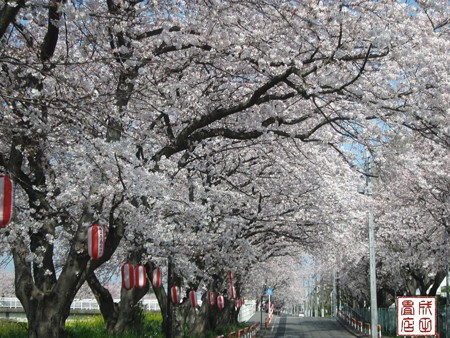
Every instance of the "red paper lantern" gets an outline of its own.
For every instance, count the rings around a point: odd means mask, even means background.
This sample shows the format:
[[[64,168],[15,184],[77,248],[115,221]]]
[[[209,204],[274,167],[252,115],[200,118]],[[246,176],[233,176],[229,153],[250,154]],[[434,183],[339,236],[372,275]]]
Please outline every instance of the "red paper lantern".
[[[235,288],[232,284],[230,287],[230,298],[232,299],[236,298],[236,293]]]
[[[3,228],[10,222],[12,214],[13,204],[13,187],[11,179],[7,176],[3,175],[0,175],[0,228]]]
[[[180,290],[178,286],[172,286],[171,289],[171,297],[174,304],[179,304],[180,300]]]
[[[207,294],[207,299],[208,303],[210,306],[214,306],[215,304],[215,293],[211,291],[208,291]]]
[[[239,309],[241,307],[242,303],[241,299],[237,299],[235,302],[235,307]]]
[[[233,279],[233,272],[230,270],[228,274],[229,276],[230,283],[232,283]]]
[[[217,298],[217,305],[220,310],[222,310],[224,307],[224,297],[221,295],[220,294]]]
[[[132,289],[134,286],[134,268],[132,264],[128,262],[122,265],[122,288],[124,288],[128,290]]]
[[[152,274],[152,284],[154,288],[158,288],[161,287],[162,283],[161,270],[158,266],[158,268],[153,269]]]
[[[135,286],[138,288],[145,288],[146,286],[147,281],[146,274],[146,269],[144,265],[138,265],[135,269],[134,271],[135,275]]]
[[[94,260],[101,258],[103,256],[105,247],[106,235],[104,227],[94,222],[88,229],[88,253],[90,257]]]
[[[195,291],[193,290],[192,289],[189,293],[189,296],[190,302],[193,308],[197,307],[197,296]]]

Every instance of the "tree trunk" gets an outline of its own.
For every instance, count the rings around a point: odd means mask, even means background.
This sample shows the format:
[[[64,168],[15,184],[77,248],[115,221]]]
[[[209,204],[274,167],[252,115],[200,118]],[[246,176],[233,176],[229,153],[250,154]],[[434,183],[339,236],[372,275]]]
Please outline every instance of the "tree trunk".
[[[46,338],[50,337],[55,338],[64,338],[67,336],[65,330],[65,322],[67,317],[68,309],[61,311],[60,307],[56,306],[55,305],[51,296],[47,296],[40,300],[30,300],[29,310],[27,314],[28,324],[28,333],[30,338]]]
[[[61,273],[63,281],[57,283],[55,275],[42,273],[43,269],[38,267],[34,264],[27,262],[26,258],[28,250],[28,246],[17,243],[12,251],[15,268],[15,292],[22,304],[28,320],[28,325],[29,337],[34,338],[62,338],[66,337],[64,328],[66,320],[70,311],[70,305],[78,289],[76,278],[65,278],[69,274],[74,275],[73,271],[66,270]],[[50,264],[47,259],[43,259],[44,264]],[[73,264],[73,269],[77,269],[78,265]]]
[[[430,284],[431,284],[431,286],[428,293],[429,296],[435,296],[441,284],[444,280],[446,277],[446,271],[440,270],[438,270],[434,278]]]
[[[147,287],[144,289],[140,289],[134,288],[130,290],[121,289],[121,300],[118,308],[119,308],[117,320],[113,327],[111,327],[109,333],[116,334],[124,332],[129,331],[133,332],[137,334],[142,335],[143,331],[143,317],[144,313],[139,303],[140,299],[142,299],[148,291],[149,288],[147,283]]]
[[[100,311],[104,320],[107,332],[112,332],[113,329],[118,317],[119,307],[117,303],[115,303],[108,289],[104,288],[94,273],[93,273],[87,277],[87,281],[89,286],[91,290],[94,294],[100,307]]]
[[[115,303],[109,291],[103,287],[93,272],[87,279],[88,283],[96,298],[105,323],[107,332],[111,334],[116,334],[130,331],[141,335],[143,331],[143,310],[138,303],[145,295],[149,289],[149,284],[148,282],[146,288],[140,289],[134,288],[130,290],[121,289],[121,299],[120,303]]]
[[[195,310],[187,299],[186,296],[182,303],[176,305],[172,304],[171,309],[172,313],[171,320],[168,324],[170,327],[168,332],[166,332],[166,338],[175,338],[184,337],[188,335],[192,337],[200,337],[204,336],[205,328],[207,320],[206,313],[204,308],[206,305],[205,303],[201,308],[197,307]]]

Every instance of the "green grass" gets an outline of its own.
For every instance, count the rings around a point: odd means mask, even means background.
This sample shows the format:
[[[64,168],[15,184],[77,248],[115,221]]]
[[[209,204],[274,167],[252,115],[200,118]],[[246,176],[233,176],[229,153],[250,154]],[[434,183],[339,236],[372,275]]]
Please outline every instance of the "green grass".
[[[92,316],[90,317],[84,317],[71,320],[66,322],[66,331],[69,338],[89,337],[90,338],[109,338],[112,336],[105,331],[103,318],[100,316]],[[28,338],[27,324],[10,321],[6,321],[0,320],[0,338]],[[146,313],[144,319],[144,330],[146,338],[163,338],[164,336],[162,330],[162,317],[160,313]],[[142,335],[129,332],[115,336],[118,338],[142,338]]]
[[[94,316],[90,317],[78,318],[72,321],[66,321],[66,331],[69,338],[83,337],[100,338],[106,337],[106,333],[104,327],[104,322],[102,316]]]
[[[27,325],[26,323],[17,322],[6,320],[0,320],[0,337],[5,338],[28,338]]]
[[[66,331],[69,338],[89,337],[90,338],[111,338],[111,335],[105,331],[103,318],[100,316],[81,317],[66,322]],[[160,313],[146,313],[144,319],[144,336],[130,332],[114,336],[117,338],[165,338],[162,329],[162,317]],[[28,338],[27,324],[12,321],[0,320],[0,338]],[[227,327],[219,328],[213,332],[209,332],[205,333],[204,338],[214,338],[220,335],[228,336],[229,332],[233,331],[237,332],[238,330],[250,326],[245,323],[241,323]],[[199,338],[197,337],[190,337],[186,336],[186,338]]]
[[[146,333],[146,337],[151,338],[164,338],[164,334],[162,328],[162,315],[159,311],[155,313],[146,313],[144,317],[144,332]]]

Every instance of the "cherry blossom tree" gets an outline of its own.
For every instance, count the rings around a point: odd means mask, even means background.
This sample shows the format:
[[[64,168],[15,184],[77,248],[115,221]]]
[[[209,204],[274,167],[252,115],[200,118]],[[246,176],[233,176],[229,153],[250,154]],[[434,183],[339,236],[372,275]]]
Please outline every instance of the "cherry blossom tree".
[[[448,250],[448,188],[449,176],[446,169],[448,165],[448,149],[445,145],[411,133],[400,136],[395,132],[391,137],[386,134],[386,141],[374,148],[376,161],[374,176],[374,192],[373,196],[363,198],[360,205],[361,210],[370,208],[374,214],[377,233],[377,276],[379,305],[387,307],[394,303],[396,294],[406,294],[415,295],[417,291],[423,295],[435,295],[446,274],[446,258]],[[363,227],[359,232],[360,244],[357,239],[353,239],[352,249],[341,251],[336,265],[333,256],[316,255],[326,262],[334,262],[330,265],[322,264],[323,273],[337,267],[339,271],[339,280],[356,301],[362,304],[369,304],[369,289],[367,277],[368,263],[366,234]],[[346,234],[345,240],[352,238]],[[354,224],[351,229],[356,233]],[[362,224],[366,224],[361,216]],[[359,205],[353,202],[353,207]],[[347,222],[347,226],[353,223]]]
[[[1,275],[1,283],[0,296],[3,297],[13,297],[15,293],[14,290],[14,273],[12,272],[7,271],[3,271]]]
[[[190,248],[203,240],[197,226],[221,226],[226,239],[238,239],[264,252],[280,237],[283,244],[308,239],[310,228],[317,234],[328,234],[326,213],[334,208],[326,199],[320,209],[311,202],[297,214],[298,201],[274,184],[257,184],[249,197],[244,182],[271,172],[255,166],[256,172],[232,174],[241,192],[221,188],[214,197],[218,201],[234,198],[225,214],[218,203],[201,203],[203,191],[214,190],[214,184],[199,184],[200,177],[207,179],[211,169],[203,170],[199,164],[220,168],[210,155],[217,145],[247,148],[254,142],[261,148],[253,154],[259,157],[266,145],[287,151],[300,146],[310,162],[328,155],[326,147],[343,156],[342,146],[349,138],[368,143],[382,133],[385,124],[413,129],[441,144],[448,144],[446,104],[449,100],[443,60],[449,47],[442,14],[445,10],[444,0],[433,5],[413,6],[391,0],[375,2],[302,2],[136,1],[37,1],[7,0],[0,6],[1,84],[0,168],[14,179],[16,187],[15,219],[0,238],[15,260],[16,292],[27,314],[30,337],[62,337],[71,302],[86,279],[95,282],[95,272],[123,245],[124,258],[144,263],[145,255],[163,258],[176,253],[177,267],[193,266],[197,257],[207,258]],[[107,226],[106,254],[97,261],[87,255],[86,229],[95,221]],[[134,303],[140,296],[136,291],[122,292],[121,305]],[[142,235],[151,236],[154,250],[137,246]],[[297,168],[298,177],[314,186],[317,178]],[[234,200],[238,203],[237,214],[228,221]],[[296,187],[296,193],[306,193],[307,184]],[[286,173],[294,172],[289,160],[285,160]],[[192,278],[189,272],[176,271],[180,277]],[[114,327],[116,331],[124,330],[125,320]],[[185,234],[189,242],[178,250]],[[191,190],[192,182],[203,188]]]
[[[401,287],[410,294],[415,294],[417,288],[422,295],[434,295],[446,274],[446,264],[449,247],[448,240],[449,204],[448,200],[450,177],[447,169],[449,165],[449,149],[433,142],[411,135],[406,138],[396,140],[381,161],[381,179],[383,188],[379,196],[380,213],[379,220],[379,234],[381,246],[380,259],[383,265],[383,270],[396,271],[401,272],[391,277],[397,288]]]

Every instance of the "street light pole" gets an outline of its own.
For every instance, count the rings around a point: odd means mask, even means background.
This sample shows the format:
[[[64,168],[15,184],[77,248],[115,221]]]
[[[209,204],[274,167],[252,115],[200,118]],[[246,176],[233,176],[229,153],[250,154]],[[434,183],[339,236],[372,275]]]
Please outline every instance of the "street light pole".
[[[375,242],[375,234],[373,216],[371,206],[369,206],[368,217],[369,246],[369,259],[370,281],[371,312],[371,338],[378,338],[378,317],[376,277],[376,265]],[[366,173],[366,181],[367,195],[372,196],[372,184],[371,180],[372,172],[372,161],[369,151],[366,154],[366,161],[365,165]]]
[[[264,298],[263,294],[261,297],[260,308],[260,328],[264,327],[262,326],[263,320],[263,305],[262,307],[263,300],[263,296]]]
[[[337,317],[337,295],[336,276],[336,270],[334,266],[333,269],[333,277],[332,275],[333,281],[332,300],[331,299],[332,305],[332,310],[331,308],[332,313],[332,317],[335,318]]]
[[[370,284],[371,306],[371,316],[372,338],[378,338],[378,315],[377,304],[376,281],[376,270],[375,247],[375,236],[373,222],[373,216],[370,210],[369,212],[368,218],[369,226],[369,247],[370,263],[369,261],[370,267]]]

